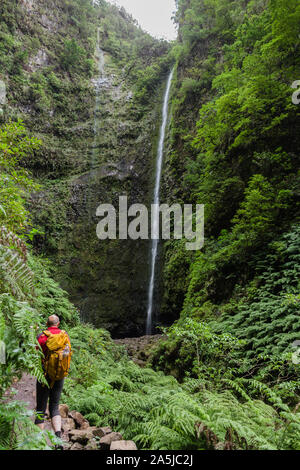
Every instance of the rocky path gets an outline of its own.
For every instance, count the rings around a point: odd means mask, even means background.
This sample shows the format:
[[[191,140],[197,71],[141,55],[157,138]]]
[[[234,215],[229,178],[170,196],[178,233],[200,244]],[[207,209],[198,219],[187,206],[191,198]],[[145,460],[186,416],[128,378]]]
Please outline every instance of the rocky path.
[[[137,450],[136,444],[132,441],[124,440],[121,434],[113,431],[110,427],[101,427],[91,426],[82,414],[75,410],[70,411],[66,404],[60,404],[60,412],[62,419],[62,439],[64,442],[64,450]],[[12,388],[16,391],[16,394],[12,394],[12,390],[6,393],[7,398],[25,402],[29,410],[34,410],[36,405],[36,379],[28,374],[23,374],[22,378],[14,383]],[[45,430],[52,430],[51,422],[47,409],[47,414],[45,422]]]
[[[34,410],[36,406],[36,379],[28,374],[23,374],[21,379],[18,381],[14,381],[12,389],[4,394],[10,398],[8,399],[25,402],[29,410]],[[48,418],[45,422],[45,430],[51,430],[51,424]],[[16,393],[12,393],[13,389]],[[47,413],[48,415],[48,408]]]

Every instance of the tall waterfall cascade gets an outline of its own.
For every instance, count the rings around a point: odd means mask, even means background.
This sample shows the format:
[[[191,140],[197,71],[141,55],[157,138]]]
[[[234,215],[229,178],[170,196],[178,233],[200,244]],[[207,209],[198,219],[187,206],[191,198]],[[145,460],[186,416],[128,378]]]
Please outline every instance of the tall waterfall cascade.
[[[95,59],[97,63],[98,72],[97,77],[92,80],[95,90],[94,120],[93,125],[93,142],[91,150],[89,165],[89,171],[90,175],[89,180],[90,181],[88,194],[87,197],[87,208],[89,216],[89,220],[92,221],[95,210],[90,189],[95,181],[94,171],[97,167],[99,163],[99,136],[100,132],[99,121],[99,114],[101,107],[101,91],[103,87],[107,80],[104,75],[105,58],[104,53],[100,46],[100,30],[98,27],[97,34],[97,38],[95,50]]]
[[[159,215],[160,193],[161,179],[163,160],[165,138],[168,118],[168,106],[171,86],[174,70],[174,68],[169,75],[165,92],[162,111],[162,122],[160,130],[160,136],[158,144],[156,166],[155,182],[153,202],[154,206],[154,210],[152,212],[152,232],[151,255],[151,265],[150,278],[148,292],[147,322],[146,325],[146,334],[148,335],[152,334],[153,313],[154,301],[155,279],[156,267],[158,254],[159,236]]]

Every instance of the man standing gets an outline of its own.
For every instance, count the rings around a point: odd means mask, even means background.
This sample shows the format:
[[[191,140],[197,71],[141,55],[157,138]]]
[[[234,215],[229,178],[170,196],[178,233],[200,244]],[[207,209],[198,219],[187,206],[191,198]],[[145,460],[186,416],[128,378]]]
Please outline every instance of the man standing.
[[[53,315],[48,318],[47,325],[47,329],[37,337],[39,343],[44,354],[43,363],[43,367],[49,387],[37,381],[36,388],[36,410],[37,416],[34,423],[41,429],[44,429],[44,421],[47,404],[49,398],[49,409],[52,426],[56,436],[61,438],[61,418],[59,410],[59,402],[64,382],[64,378],[68,373],[71,356],[71,346],[69,337],[65,331],[59,329],[60,320],[57,315]]]

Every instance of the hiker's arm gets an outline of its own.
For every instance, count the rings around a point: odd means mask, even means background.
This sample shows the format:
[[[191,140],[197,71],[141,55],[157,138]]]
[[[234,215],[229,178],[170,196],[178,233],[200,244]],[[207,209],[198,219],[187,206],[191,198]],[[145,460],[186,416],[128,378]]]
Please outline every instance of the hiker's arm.
[[[45,347],[47,339],[47,336],[45,334],[41,333],[41,334],[37,336],[37,340],[39,343],[43,351],[44,353],[45,351]],[[38,348],[40,347],[36,346],[37,349],[40,349]]]
[[[70,347],[71,349],[71,345],[70,338],[67,332],[66,332],[69,342]]]

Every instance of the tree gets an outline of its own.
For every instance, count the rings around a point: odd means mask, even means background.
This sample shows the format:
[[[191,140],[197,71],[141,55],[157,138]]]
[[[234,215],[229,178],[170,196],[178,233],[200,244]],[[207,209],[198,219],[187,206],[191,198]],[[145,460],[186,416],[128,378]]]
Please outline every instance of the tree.
[[[65,42],[64,49],[61,59],[61,64],[63,68],[67,71],[69,71],[73,69],[75,65],[78,65],[84,56],[85,53],[83,48],[79,46],[75,39],[73,37],[72,39]]]

